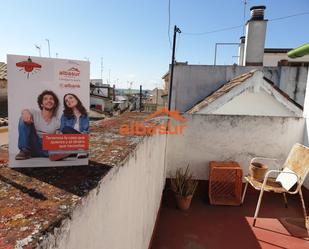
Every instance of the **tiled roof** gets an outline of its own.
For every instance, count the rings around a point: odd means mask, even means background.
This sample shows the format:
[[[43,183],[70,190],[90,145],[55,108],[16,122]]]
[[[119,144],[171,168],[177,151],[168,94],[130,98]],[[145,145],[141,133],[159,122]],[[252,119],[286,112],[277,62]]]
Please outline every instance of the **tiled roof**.
[[[7,65],[5,63],[1,62],[0,63],[0,80],[7,80]]]
[[[253,70],[249,72],[236,77],[228,82],[212,93],[205,98],[201,101],[193,106],[192,108],[187,111],[187,113],[191,114],[195,113],[199,111],[203,108],[207,106],[214,101],[226,93],[230,91],[235,87],[241,84],[246,80],[254,75],[254,72],[257,70]]]

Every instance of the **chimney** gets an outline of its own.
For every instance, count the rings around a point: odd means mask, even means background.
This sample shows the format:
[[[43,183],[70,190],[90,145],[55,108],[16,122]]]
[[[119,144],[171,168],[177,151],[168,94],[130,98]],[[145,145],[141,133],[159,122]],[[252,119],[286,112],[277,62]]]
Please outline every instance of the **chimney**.
[[[264,49],[265,43],[267,20],[264,19],[264,12],[266,8],[265,6],[254,6],[250,8],[251,14],[251,18],[247,21],[246,26],[246,36],[245,40],[244,59],[244,66],[263,66]]]
[[[238,65],[240,66],[244,66],[244,57],[245,41],[245,36],[241,36],[240,39],[239,49],[238,54]]]

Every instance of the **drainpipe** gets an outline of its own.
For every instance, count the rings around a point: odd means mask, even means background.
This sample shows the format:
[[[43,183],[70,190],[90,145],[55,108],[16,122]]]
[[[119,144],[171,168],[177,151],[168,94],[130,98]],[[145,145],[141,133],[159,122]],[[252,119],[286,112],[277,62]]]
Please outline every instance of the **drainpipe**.
[[[245,41],[245,36],[241,36],[243,37],[240,37],[240,41],[238,55],[238,65],[240,66],[244,66],[244,57]]]

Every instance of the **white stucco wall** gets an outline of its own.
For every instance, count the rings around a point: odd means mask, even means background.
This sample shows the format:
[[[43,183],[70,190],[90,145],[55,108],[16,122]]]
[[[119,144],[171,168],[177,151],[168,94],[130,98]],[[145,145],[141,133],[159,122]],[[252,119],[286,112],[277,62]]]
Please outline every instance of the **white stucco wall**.
[[[282,60],[287,60],[291,62],[309,62],[309,55],[304,56],[299,58],[293,59],[292,59],[287,56],[287,53],[264,53],[263,60],[263,65],[266,66],[277,66],[279,61]]]
[[[308,73],[306,89],[306,94],[304,104],[304,108],[303,115],[305,119],[305,124],[304,141],[304,145],[309,146],[309,70]],[[309,189],[309,176],[308,176],[305,181],[304,184],[307,189]]]
[[[284,117],[243,116],[231,115],[215,115],[211,114],[205,115],[194,114],[192,115],[184,115],[188,118],[187,123],[187,128],[182,136],[169,136],[167,144],[167,173],[173,172],[178,167],[186,167],[189,163],[192,172],[197,179],[208,180],[208,164],[210,160],[215,160],[219,161],[232,160],[239,162],[243,169],[245,175],[248,173],[249,160],[256,156],[262,156],[276,158],[280,159],[284,161],[294,143],[298,142],[303,143],[304,125],[304,118]]]
[[[98,187],[90,192],[88,196],[83,201],[73,212],[72,218],[65,221],[55,235],[51,235],[42,242],[42,248],[50,248],[73,249],[83,248],[100,249],[118,249],[122,248],[129,249],[147,249],[150,242],[160,204],[163,189],[165,181],[165,136],[146,137],[138,146],[135,152],[131,154],[122,166],[112,168],[100,183]]]
[[[274,97],[267,93],[262,89],[258,92],[254,92],[253,90],[247,90],[234,98],[232,100],[220,107],[216,110],[212,112],[213,114],[238,115],[249,115],[272,116],[295,116],[295,114],[289,110],[283,105],[278,102]],[[197,113],[203,114],[203,108]]]

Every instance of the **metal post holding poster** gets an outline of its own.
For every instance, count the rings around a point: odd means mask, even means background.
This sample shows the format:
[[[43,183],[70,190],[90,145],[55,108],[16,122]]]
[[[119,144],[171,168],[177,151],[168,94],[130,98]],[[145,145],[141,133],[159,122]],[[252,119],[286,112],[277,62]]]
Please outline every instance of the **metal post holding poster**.
[[[87,165],[88,161],[89,133],[89,98],[90,66],[89,62],[76,60],[47,58],[30,56],[7,55],[8,91],[9,135],[9,167],[45,167],[64,166]]]

